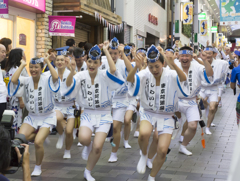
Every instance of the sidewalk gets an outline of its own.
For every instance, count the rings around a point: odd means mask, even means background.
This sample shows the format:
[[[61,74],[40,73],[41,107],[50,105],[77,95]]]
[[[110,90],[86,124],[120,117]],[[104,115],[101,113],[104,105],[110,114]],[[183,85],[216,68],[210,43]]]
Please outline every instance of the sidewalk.
[[[155,181],[226,181],[231,160],[237,131],[235,107],[237,96],[240,91],[238,88],[236,97],[233,95],[233,91],[229,88],[228,88],[222,99],[223,106],[218,111],[213,122],[216,124],[216,128],[210,128],[213,134],[211,135],[205,135],[206,145],[205,149],[202,148],[201,143],[201,130],[199,126],[195,137],[188,146],[189,151],[193,152],[193,156],[186,156],[178,153],[179,142],[177,138],[171,142],[170,148],[172,149],[166,161],[157,176]],[[92,172],[92,176],[98,181],[137,181],[146,180],[151,170],[147,169],[145,174],[142,175],[137,173],[136,168],[140,156],[138,143],[136,138],[133,138],[133,133],[131,133],[129,142],[133,149],[124,149],[122,143],[118,152],[118,162],[111,164],[107,162],[111,152],[111,147],[110,143],[105,143],[102,154],[98,163]],[[49,146],[45,145],[45,154],[42,166],[42,173],[41,177],[32,177],[32,180],[37,181],[41,180],[46,181],[67,181],[84,180],[83,173],[86,165],[86,161],[82,160],[81,155],[82,148],[77,147],[77,140],[75,140],[71,150],[72,159],[68,160],[63,160],[64,149],[60,150],[56,149],[57,136],[49,136],[51,143]],[[30,153],[31,171],[33,170],[35,161],[35,152],[34,145],[30,145]],[[17,173],[13,175],[8,175],[11,181],[22,181],[22,172],[20,168]]]

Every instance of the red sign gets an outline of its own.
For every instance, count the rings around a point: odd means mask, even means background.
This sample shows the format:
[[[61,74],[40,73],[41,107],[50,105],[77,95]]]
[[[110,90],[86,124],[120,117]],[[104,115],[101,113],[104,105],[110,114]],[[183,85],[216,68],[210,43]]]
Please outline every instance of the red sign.
[[[24,34],[19,34],[19,45],[25,45],[26,47],[26,35]]]
[[[158,25],[158,18],[152,15],[151,16],[151,12],[148,17],[148,21],[155,25]]]

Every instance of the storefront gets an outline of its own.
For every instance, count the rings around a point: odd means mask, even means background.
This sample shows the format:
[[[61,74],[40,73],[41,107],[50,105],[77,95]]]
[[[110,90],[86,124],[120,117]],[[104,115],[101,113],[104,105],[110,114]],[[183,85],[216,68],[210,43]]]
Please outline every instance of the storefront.
[[[0,30],[0,39],[4,37],[10,38],[11,39],[13,43],[12,44],[13,48],[23,48],[25,52],[27,60],[27,64],[30,60],[30,59],[36,56],[36,29],[37,13],[44,13],[45,11],[45,0],[34,0],[36,1],[31,0],[25,1],[27,0],[9,0],[9,18],[5,19],[4,18],[0,18],[0,26],[2,27]]]
[[[167,30],[167,12],[165,8],[166,4],[159,1],[143,1],[133,0],[126,3],[125,1],[117,1],[118,3],[116,7],[116,12],[123,17],[123,21],[127,24],[127,28],[124,29],[124,43],[126,43],[130,38],[130,42],[135,43],[137,48],[143,48],[151,46],[152,44],[157,45],[162,44],[160,45],[165,46],[166,42]]]
[[[82,18],[77,18],[76,21],[75,33],[75,37],[53,37],[53,47],[55,48],[61,46],[65,46],[65,43],[68,38],[73,38],[78,46],[78,42],[84,42],[86,41],[92,44],[98,44],[104,42],[105,38],[109,38],[109,31],[107,32],[106,30],[109,24],[118,25],[122,23],[121,17],[111,12],[111,7],[108,0],[99,1],[85,0],[70,0],[66,1],[58,0],[53,0],[53,9],[54,15],[63,16],[82,16]],[[96,18],[96,12],[98,16]],[[106,21],[108,23],[102,23]]]

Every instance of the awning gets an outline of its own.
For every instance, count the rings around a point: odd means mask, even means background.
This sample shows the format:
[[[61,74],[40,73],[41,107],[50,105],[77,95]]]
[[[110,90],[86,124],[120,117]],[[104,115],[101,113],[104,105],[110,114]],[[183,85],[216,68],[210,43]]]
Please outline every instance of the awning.
[[[98,25],[99,23],[96,21],[95,23],[95,12],[97,12],[106,20],[110,23],[113,24],[118,25],[122,23],[122,18],[119,16],[110,11],[110,10],[96,4],[95,4],[93,0],[54,0],[53,3],[53,10],[54,12],[58,12],[59,14],[60,15],[64,13],[64,15],[71,15],[78,16],[82,15],[83,17],[81,20],[82,23],[85,23],[86,20],[86,24]]]

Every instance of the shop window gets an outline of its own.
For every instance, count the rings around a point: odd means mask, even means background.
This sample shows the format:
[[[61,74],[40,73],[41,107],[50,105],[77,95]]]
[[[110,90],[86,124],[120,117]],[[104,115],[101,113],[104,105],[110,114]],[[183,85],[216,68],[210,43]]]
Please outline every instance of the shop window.
[[[2,28],[0,28],[0,39],[4,38],[8,38],[12,40],[13,40],[13,21],[11,20],[0,18],[0,24]]]
[[[26,61],[29,65],[30,59],[34,58],[35,52],[35,34],[33,30],[35,30],[35,22],[32,20],[27,19],[19,17],[17,17],[17,30],[16,47],[19,48],[23,48],[26,56]],[[27,71],[28,70],[28,66],[27,67]]]
[[[160,5],[164,10],[165,8],[165,0],[153,0]]]

